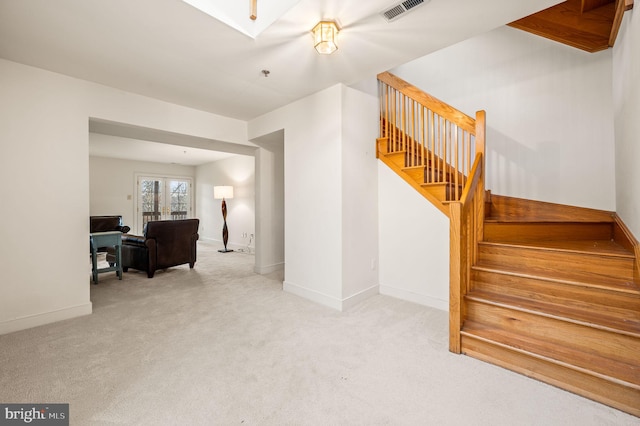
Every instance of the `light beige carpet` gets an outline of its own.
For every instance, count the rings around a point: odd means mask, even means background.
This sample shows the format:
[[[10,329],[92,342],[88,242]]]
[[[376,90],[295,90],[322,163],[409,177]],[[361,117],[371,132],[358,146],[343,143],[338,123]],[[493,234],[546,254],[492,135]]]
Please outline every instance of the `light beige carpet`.
[[[100,274],[98,286],[90,286],[94,314],[0,337],[0,402],[70,402],[71,425],[542,425],[639,425],[640,419],[542,383],[468,357],[451,354],[447,349],[447,313],[384,296],[374,296],[343,314],[283,292],[279,273],[266,277],[252,273],[254,257],[239,253],[218,254],[215,246],[200,243],[197,267],[181,266],[158,272],[152,280],[143,273],[128,272],[120,282],[113,273]]]

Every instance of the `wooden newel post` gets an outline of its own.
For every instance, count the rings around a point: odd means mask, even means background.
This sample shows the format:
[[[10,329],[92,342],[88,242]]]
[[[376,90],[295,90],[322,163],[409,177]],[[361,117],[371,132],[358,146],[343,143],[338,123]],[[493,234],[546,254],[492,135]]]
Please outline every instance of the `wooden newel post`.
[[[461,287],[463,277],[461,276],[462,264],[462,259],[464,248],[462,238],[462,203],[453,201],[450,205],[450,259],[449,314],[449,350],[454,353],[461,353],[460,331],[462,326],[462,317],[463,315]]]

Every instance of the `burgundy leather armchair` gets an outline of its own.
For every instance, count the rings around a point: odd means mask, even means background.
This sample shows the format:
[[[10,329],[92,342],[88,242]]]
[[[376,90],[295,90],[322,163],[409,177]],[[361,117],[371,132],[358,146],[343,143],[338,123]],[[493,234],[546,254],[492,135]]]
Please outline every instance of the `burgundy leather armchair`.
[[[129,268],[146,271],[149,278],[153,277],[156,270],[189,263],[190,269],[194,267],[196,260],[196,243],[199,237],[198,233],[199,219],[176,220],[154,221],[147,223],[143,236],[125,234],[122,238],[122,261],[123,271],[127,272]],[[107,255],[107,262],[115,262],[115,256],[110,251]]]

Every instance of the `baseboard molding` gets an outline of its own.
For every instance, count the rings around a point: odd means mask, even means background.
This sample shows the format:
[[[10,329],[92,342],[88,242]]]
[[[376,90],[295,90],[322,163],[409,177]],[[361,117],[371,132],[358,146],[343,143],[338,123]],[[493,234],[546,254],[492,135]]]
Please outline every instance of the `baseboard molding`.
[[[342,310],[346,310],[371,297],[379,294],[379,285],[374,285],[370,287],[357,293],[342,300]]]
[[[634,274],[634,280],[640,281],[640,244],[636,238],[619,216],[615,214],[614,240],[630,251],[634,253],[635,257]]]
[[[384,285],[380,285],[379,290],[380,294],[389,296],[403,300],[430,307],[448,312],[449,310],[449,305],[448,301],[416,293],[406,290]]]
[[[72,307],[64,308],[59,310],[31,315],[2,322],[0,322],[0,335],[14,332],[31,328],[56,322],[90,314],[92,313],[92,303],[88,301],[88,303]]]
[[[339,311],[343,311],[372,296],[379,294],[378,286],[376,285],[355,294],[344,299],[339,299],[314,290],[309,289],[286,281],[283,284],[283,290],[322,305]]]
[[[298,285],[284,280],[283,285],[283,290],[327,307],[340,311],[342,310],[342,302],[341,300],[325,294]]]
[[[222,247],[224,245],[222,240],[213,238],[203,237],[199,237],[199,240],[206,243],[211,244],[218,244]],[[247,247],[246,245],[229,242],[227,244],[227,248],[230,249],[236,250],[241,249],[246,249]],[[254,254],[255,252],[255,247],[251,246],[250,247],[251,251],[250,253],[246,252],[244,253],[250,254]]]
[[[284,269],[285,265],[285,263],[283,262],[265,266],[261,266],[255,265],[254,268],[254,272],[260,274],[267,274]]]

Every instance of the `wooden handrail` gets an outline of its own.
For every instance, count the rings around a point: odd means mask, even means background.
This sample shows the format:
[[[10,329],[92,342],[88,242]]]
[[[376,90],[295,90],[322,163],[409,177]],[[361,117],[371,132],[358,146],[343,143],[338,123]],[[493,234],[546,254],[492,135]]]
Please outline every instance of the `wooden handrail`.
[[[388,72],[383,72],[377,76],[378,80],[397,90],[416,102],[427,107],[439,115],[446,117],[455,122],[463,129],[470,132],[474,131],[475,126],[475,122],[473,118],[456,109],[434,97],[422,91],[416,87]]]
[[[468,203],[471,199],[482,175],[483,162],[482,161],[483,157],[482,153],[477,153],[469,178],[460,198],[460,202],[464,205]]]

